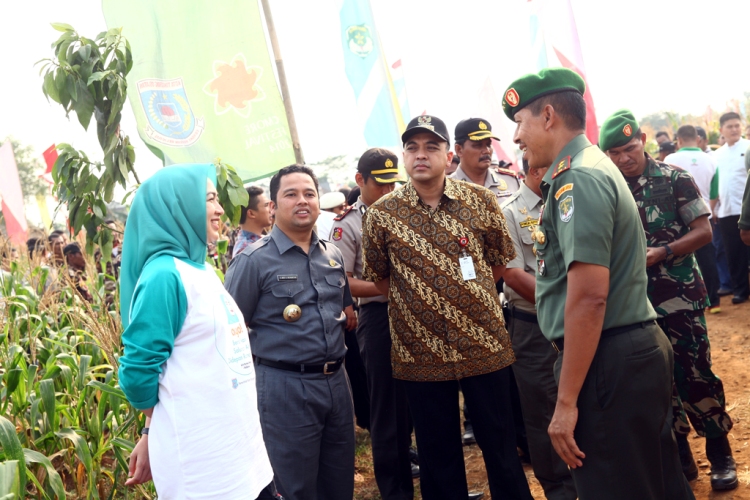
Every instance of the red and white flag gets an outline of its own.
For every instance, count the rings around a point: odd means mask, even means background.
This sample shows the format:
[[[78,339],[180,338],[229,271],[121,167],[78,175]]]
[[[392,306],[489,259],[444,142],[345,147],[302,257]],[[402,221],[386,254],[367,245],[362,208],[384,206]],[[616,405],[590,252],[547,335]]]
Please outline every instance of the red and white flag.
[[[52,177],[52,171],[55,163],[58,157],[55,143],[48,148],[43,152],[43,157],[45,161],[46,167],[45,173],[39,176],[43,180],[47,182],[51,185],[54,184]]]
[[[8,235],[13,244],[25,244],[28,234],[28,228],[24,210],[24,200],[13,150],[10,141],[6,141],[0,148],[0,180],[0,203]]]
[[[532,47],[536,52],[537,69],[560,66],[576,71],[584,80],[586,87],[584,98],[587,108],[586,136],[593,144],[597,144],[599,134],[591,88],[587,80],[585,68],[576,24],[570,0],[527,0],[530,8],[531,40]]]

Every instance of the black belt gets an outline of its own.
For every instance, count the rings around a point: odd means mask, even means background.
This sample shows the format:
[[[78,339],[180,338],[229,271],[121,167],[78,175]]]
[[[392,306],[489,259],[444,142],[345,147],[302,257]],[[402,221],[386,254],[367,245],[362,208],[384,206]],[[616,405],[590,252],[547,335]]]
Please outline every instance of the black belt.
[[[607,329],[602,331],[601,336],[602,338],[615,336],[624,333],[637,329],[641,329],[655,324],[654,320],[642,322]],[[553,347],[558,353],[564,350],[564,336],[563,338],[557,339],[551,341]]]
[[[334,361],[330,361],[323,364],[317,365],[293,364],[282,362],[273,361],[257,357],[255,357],[256,363],[278,369],[301,373],[322,373],[328,375],[335,373],[343,364],[344,358]]]
[[[515,307],[511,307],[511,315],[514,319],[516,318],[529,323],[538,324],[538,318],[536,314],[534,314],[522,311]]]

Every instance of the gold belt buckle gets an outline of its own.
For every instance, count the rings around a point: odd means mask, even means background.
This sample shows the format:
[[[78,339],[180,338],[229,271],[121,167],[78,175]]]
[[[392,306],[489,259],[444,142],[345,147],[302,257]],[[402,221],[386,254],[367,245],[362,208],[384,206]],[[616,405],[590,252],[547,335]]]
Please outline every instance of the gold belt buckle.
[[[335,373],[335,371],[329,371],[329,365],[335,365],[339,362],[335,361],[330,361],[332,362],[328,362],[324,363],[324,367],[323,374],[328,375]]]

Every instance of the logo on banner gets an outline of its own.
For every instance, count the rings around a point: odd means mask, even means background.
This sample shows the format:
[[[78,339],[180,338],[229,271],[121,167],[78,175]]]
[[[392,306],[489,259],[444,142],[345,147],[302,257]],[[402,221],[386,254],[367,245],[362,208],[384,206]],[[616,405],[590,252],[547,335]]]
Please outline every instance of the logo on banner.
[[[266,96],[265,92],[259,83],[263,75],[263,68],[259,66],[248,66],[246,59],[242,53],[238,53],[230,62],[215,59],[212,70],[215,77],[206,83],[202,90],[208,95],[214,97],[214,110],[216,114],[220,115],[232,110],[245,119],[250,116],[252,103],[264,100]]]
[[[140,98],[148,123],[145,132],[147,136],[154,141],[171,147],[186,147],[195,143],[199,138],[204,128],[204,120],[196,118],[190,106],[187,94],[181,77],[171,80],[145,79],[138,82],[137,86]]]
[[[349,27],[346,31],[349,49],[356,55],[362,58],[366,58],[373,50],[373,41],[368,25],[355,25]]]

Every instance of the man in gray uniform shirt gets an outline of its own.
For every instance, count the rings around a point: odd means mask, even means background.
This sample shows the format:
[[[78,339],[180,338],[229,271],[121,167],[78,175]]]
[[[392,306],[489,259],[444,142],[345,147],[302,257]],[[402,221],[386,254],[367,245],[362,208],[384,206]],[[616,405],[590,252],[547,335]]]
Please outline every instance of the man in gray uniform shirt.
[[[346,212],[335,219],[329,240],[339,247],[344,257],[345,266],[352,294],[359,302],[357,337],[365,367],[370,400],[370,429],[375,477],[382,500],[411,500],[413,496],[413,485],[409,451],[411,440],[411,427],[406,396],[400,381],[393,379],[391,364],[391,342],[388,313],[388,299],[379,292],[373,283],[362,280],[362,217],[368,206],[393,190],[398,177],[398,157],[387,149],[373,148],[365,152],[359,160],[355,179],[362,192],[356,203]]]
[[[509,169],[492,166],[492,139],[500,140],[493,136],[491,124],[486,120],[479,118],[469,118],[459,122],[455,129],[455,151],[460,160],[460,164],[450,178],[464,181],[486,187],[496,194],[499,204],[519,189],[520,182],[516,173]]]
[[[310,168],[299,165],[291,165],[280,170],[271,180],[270,192],[276,219],[271,233],[249,247],[233,259],[225,280],[225,287],[235,300],[248,324],[252,351],[256,365],[258,404],[263,435],[279,491],[286,500],[351,500],[353,493],[354,463],[354,414],[347,378],[342,366],[345,353],[344,330],[347,319],[344,309],[353,306],[341,253],[334,245],[319,239],[313,230],[319,212],[317,179]]]
[[[540,184],[549,167],[530,169],[524,160],[523,166],[526,176],[519,190],[506,200],[501,206],[515,249],[516,257],[506,265],[504,292],[510,306],[511,318],[509,331],[516,358],[513,370],[518,387],[534,474],[541,484],[548,500],[575,500],[577,496],[575,486],[567,466],[555,451],[547,431],[557,401],[557,387],[553,370],[557,355],[551,344],[542,334],[537,318],[535,302],[535,290],[537,262],[533,250],[532,232],[536,229],[541,207],[543,203]]]

